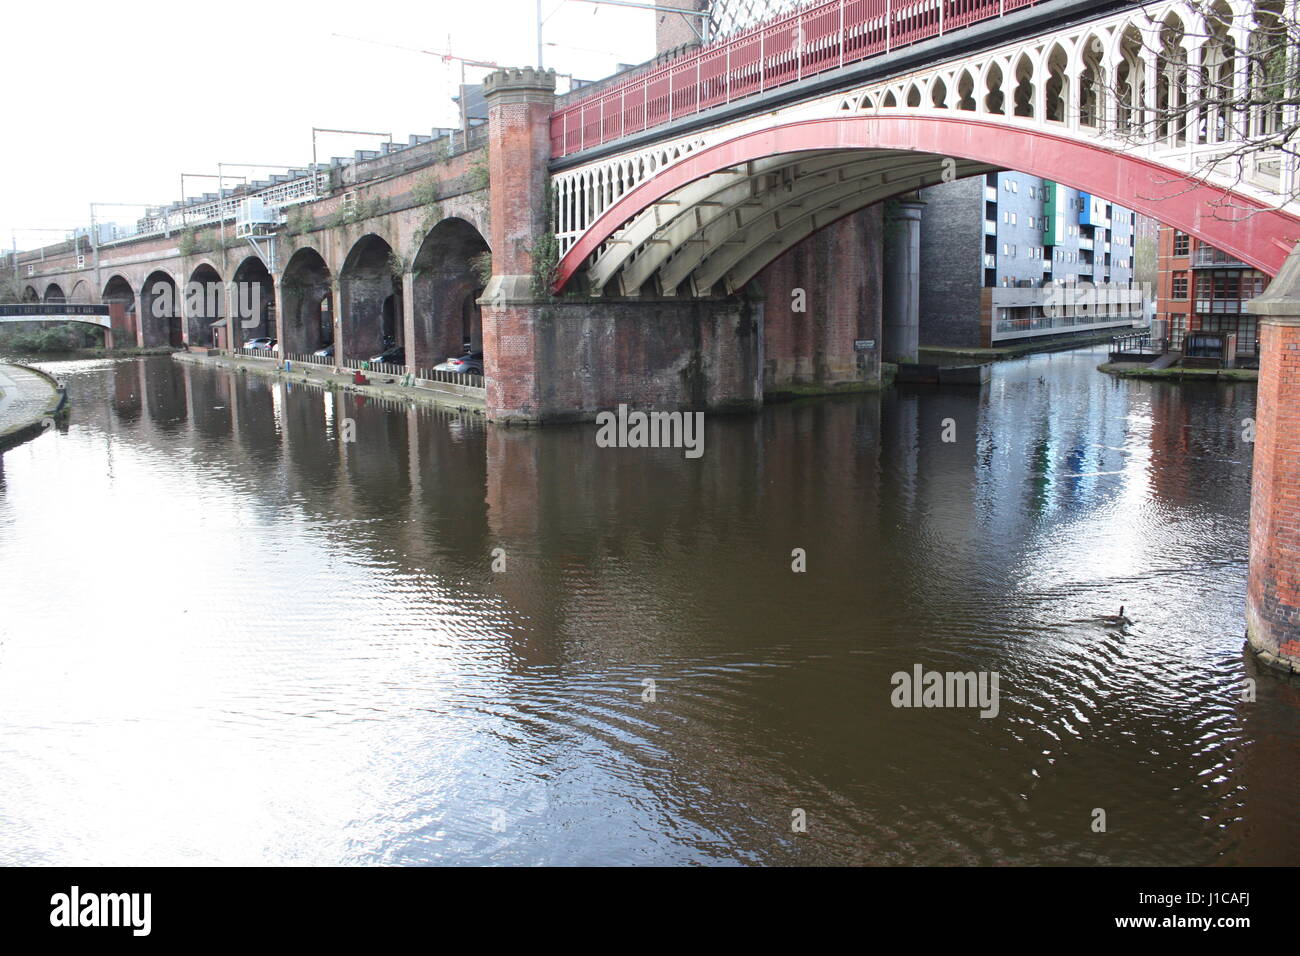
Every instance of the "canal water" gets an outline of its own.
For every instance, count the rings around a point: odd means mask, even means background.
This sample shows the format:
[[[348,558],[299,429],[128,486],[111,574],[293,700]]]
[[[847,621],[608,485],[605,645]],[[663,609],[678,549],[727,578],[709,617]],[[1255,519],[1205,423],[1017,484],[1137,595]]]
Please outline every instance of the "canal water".
[[[1242,649],[1251,455],[1241,424],[1254,413],[1253,385],[1169,385],[1116,380],[1094,371],[1104,354],[1088,349],[1000,363],[984,390],[897,389],[886,394],[771,406],[759,415],[708,420],[703,453],[597,447],[595,426],[490,430],[475,413],[388,405],[169,360],[45,364],[70,385],[70,422],[4,455],[0,500],[0,864],[496,863],[501,864],[1300,864],[1300,685],[1258,670]],[[893,674],[921,669],[998,675],[997,715],[966,707],[895,708]],[[1107,622],[1123,604],[1132,624]]]

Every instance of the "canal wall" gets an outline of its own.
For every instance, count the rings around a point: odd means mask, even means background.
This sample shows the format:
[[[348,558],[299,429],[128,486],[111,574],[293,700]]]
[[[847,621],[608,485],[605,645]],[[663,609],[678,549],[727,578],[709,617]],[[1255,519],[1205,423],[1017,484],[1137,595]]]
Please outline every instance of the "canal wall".
[[[0,364],[0,452],[40,434],[62,408],[66,397],[59,383],[50,375],[38,369],[19,364]]]
[[[288,370],[279,361],[191,351],[173,353],[173,359],[186,364],[222,369],[234,369],[284,381],[308,384],[333,390],[345,391],[376,398],[393,399],[478,413],[482,413],[484,406],[481,390],[450,383],[438,383],[425,386],[403,386],[400,377],[369,372],[365,374],[370,381],[366,385],[356,384],[354,371],[338,372],[326,367],[290,363]]]

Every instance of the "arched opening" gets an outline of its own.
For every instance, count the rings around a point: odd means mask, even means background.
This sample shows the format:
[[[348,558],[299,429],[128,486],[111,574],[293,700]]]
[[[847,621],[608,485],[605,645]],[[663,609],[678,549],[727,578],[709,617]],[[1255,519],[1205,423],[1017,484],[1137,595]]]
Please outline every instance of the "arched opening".
[[[224,292],[220,276],[212,265],[205,263],[195,268],[191,274],[186,292],[186,318],[190,343],[201,347],[218,345],[213,324],[224,317]]]
[[[1054,45],[1045,62],[1047,77],[1044,87],[1044,116],[1047,120],[1055,122],[1065,122],[1067,118],[1067,106],[1069,99],[1067,67],[1068,63],[1068,56],[1060,44]]]
[[[373,233],[359,239],[347,256],[340,277],[341,309],[340,316],[341,346],[347,353],[340,358],[366,359],[379,355],[391,347],[403,345],[403,332],[400,275],[395,274],[392,249],[388,242]],[[397,317],[386,325],[385,315]]]
[[[180,299],[175,281],[168,273],[157,271],[150,274],[143,284],[140,297],[142,310],[141,325],[143,332],[143,346],[148,347],[168,346],[180,348],[183,344]]]
[[[1250,34],[1249,79],[1250,100],[1249,133],[1257,138],[1273,137],[1284,131],[1283,120],[1284,104],[1294,103],[1294,63],[1295,53],[1288,46],[1295,41],[1287,26],[1282,0],[1263,0],[1255,5],[1254,26]]]
[[[91,304],[91,292],[89,284],[84,280],[80,280],[73,286],[70,296],[69,301],[76,304]]]
[[[992,63],[987,70],[985,77],[985,108],[988,113],[999,115],[1004,115],[1005,96],[1002,90],[1003,80],[1002,68],[996,63]]]
[[[135,344],[138,340],[138,317],[136,313],[136,296],[129,282],[121,275],[114,275],[108,279],[101,295],[101,302],[109,306],[110,316],[115,342],[119,344]]]
[[[1016,84],[1014,94],[1014,115],[1021,117],[1032,117],[1034,113],[1034,66],[1028,54],[1023,54],[1016,63],[1015,72]]]
[[[1142,55],[1143,47],[1142,39],[1136,28],[1129,26],[1121,41],[1119,62],[1116,68],[1116,83],[1117,105],[1116,128],[1123,133],[1139,132],[1146,126],[1143,112],[1146,107],[1144,76],[1145,68]]]
[[[976,102],[974,97],[975,83],[969,71],[963,71],[958,79],[957,88],[958,98],[957,109],[965,111],[976,111]]]
[[[908,90],[906,101],[908,106],[913,108],[920,107],[921,103],[921,94],[919,89],[914,83]]]
[[[426,368],[440,363],[448,357],[462,355],[467,345],[472,352],[482,349],[481,311],[476,301],[482,292],[482,281],[476,269],[476,260],[488,252],[488,245],[477,229],[464,219],[454,218],[441,221],[431,229],[422,242],[414,262],[413,300],[415,319],[415,338],[411,363],[417,367]]]
[[[1202,46],[1201,58],[1199,107],[1196,118],[1198,143],[1205,144],[1224,141],[1232,121],[1232,111],[1228,104],[1232,101],[1236,54],[1235,45],[1230,33],[1233,15],[1231,9],[1224,0],[1220,0],[1207,10],[1206,39]]]
[[[1101,64],[1103,47],[1099,38],[1092,34],[1084,41],[1078,91],[1080,124],[1092,128],[1101,128],[1103,124],[1101,113],[1104,92],[1102,84],[1103,76]]]
[[[930,92],[931,98],[931,105],[935,108],[947,108],[947,98],[948,92],[947,87],[943,79],[936,77],[931,86]]]
[[[334,313],[334,300],[329,269],[321,255],[312,248],[301,248],[295,252],[284,269],[281,280],[281,297],[284,313],[281,324],[285,341],[282,345],[282,354],[307,354],[329,349],[335,342]],[[333,357],[331,351],[321,358]]]
[[[276,334],[274,291],[272,278],[260,257],[250,256],[242,261],[235,271],[226,312],[231,317],[232,333],[231,343],[236,347],[255,338],[274,338]]]
[[[41,299],[35,288],[29,285],[24,288],[22,297],[22,301],[26,303],[37,303],[41,301]]]
[[[56,283],[51,283],[46,287],[43,300],[46,303],[54,303],[61,304],[67,302],[67,298],[61,286]]]
[[[1162,26],[1160,36],[1160,50],[1156,59],[1156,79],[1155,102],[1157,120],[1156,135],[1170,145],[1183,145],[1186,141],[1186,51],[1182,45],[1184,30],[1181,20],[1171,13]]]

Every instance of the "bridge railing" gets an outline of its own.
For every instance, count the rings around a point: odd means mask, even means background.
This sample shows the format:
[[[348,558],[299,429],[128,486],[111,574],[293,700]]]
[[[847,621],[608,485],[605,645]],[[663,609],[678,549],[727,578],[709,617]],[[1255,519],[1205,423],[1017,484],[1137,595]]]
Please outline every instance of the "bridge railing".
[[[551,156],[559,158],[810,76],[953,32],[1044,0],[825,0],[758,25],[555,111],[551,118]]]

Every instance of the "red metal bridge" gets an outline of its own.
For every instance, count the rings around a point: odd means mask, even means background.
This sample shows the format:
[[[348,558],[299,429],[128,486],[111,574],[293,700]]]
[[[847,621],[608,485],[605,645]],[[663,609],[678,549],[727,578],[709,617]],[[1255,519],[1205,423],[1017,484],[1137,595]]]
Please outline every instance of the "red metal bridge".
[[[551,120],[551,158],[559,158],[637,133],[758,93],[956,31],[1039,3],[1043,0],[826,0],[758,25],[557,110]]]

